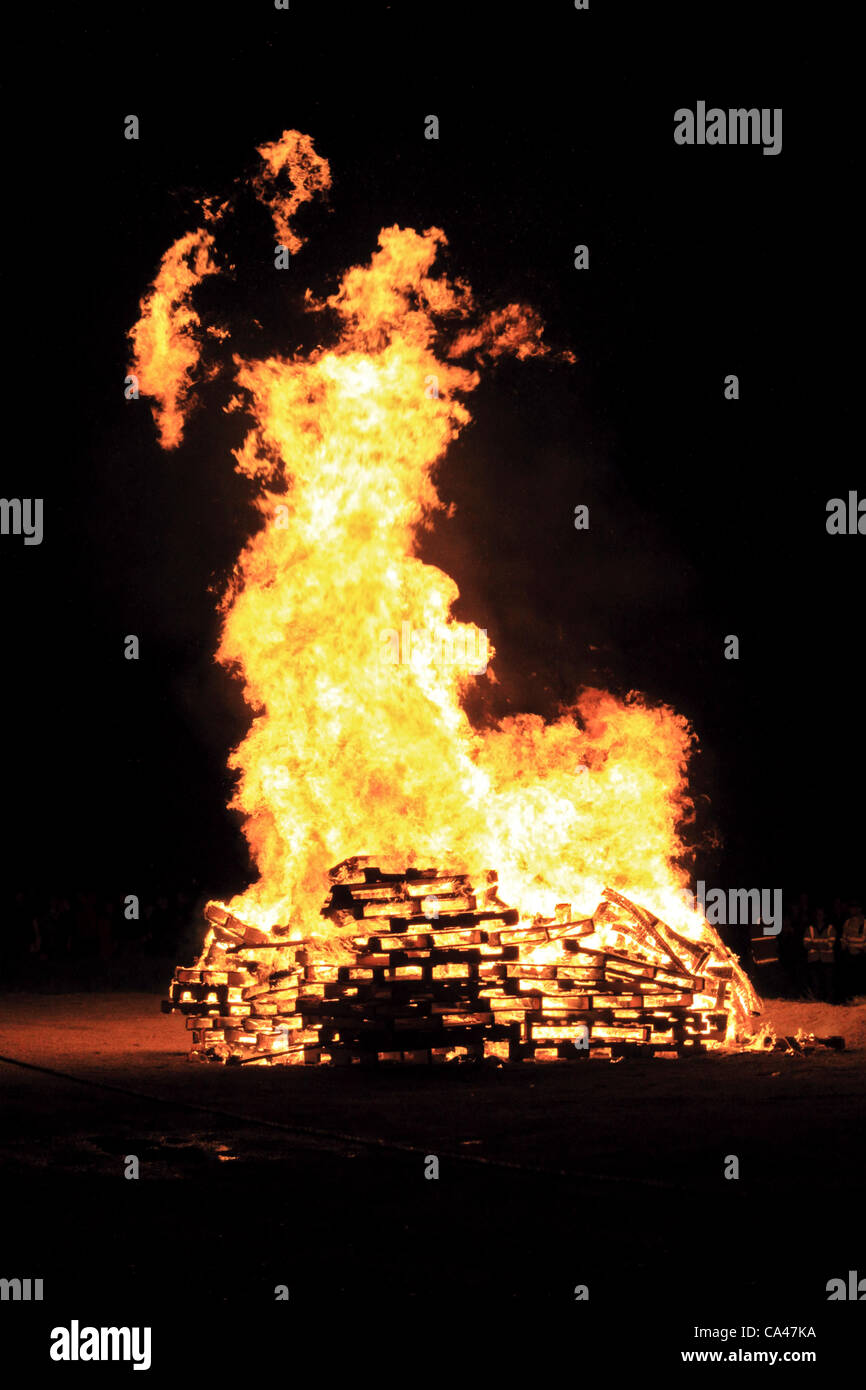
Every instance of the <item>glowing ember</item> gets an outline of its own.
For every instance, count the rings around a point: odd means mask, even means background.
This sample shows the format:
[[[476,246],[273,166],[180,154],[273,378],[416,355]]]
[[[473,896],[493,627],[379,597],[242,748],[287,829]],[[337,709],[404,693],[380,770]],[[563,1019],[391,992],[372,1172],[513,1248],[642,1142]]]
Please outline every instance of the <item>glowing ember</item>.
[[[261,524],[244,548],[222,607],[224,622],[217,658],[241,678],[254,722],[229,764],[239,775],[233,806],[240,810],[258,878],[243,895],[214,909],[195,984],[230,945],[241,950],[239,975],[253,962],[247,947],[284,951],[287,980],[300,968],[289,943],[306,942],[305,971],[318,951],[348,964],[356,951],[332,916],[322,916],[331,866],[362,850],[374,854],[376,873],[402,875],[421,866],[440,865],[464,882],[464,912],[480,912],[478,889],[491,865],[499,871],[497,901],[517,913],[520,963],[574,965],[559,936],[549,934],[559,904],[576,903],[590,915],[608,888],[607,907],[592,918],[593,992],[611,996],[610,959],[619,954],[624,978],[649,968],[666,991],[659,1007],[721,1011],[710,1040],[723,1041],[757,1004],[747,981],[701,913],[685,907],[682,826],[690,815],[685,769],[695,740],[686,720],[667,707],[588,689],[553,722],[525,714],[481,730],[471,725],[462,703],[471,682],[492,678],[493,654],[480,630],[450,616],[459,592],[451,577],[417,557],[418,536],[442,507],[434,473],[449,444],[472,419],[465,403],[485,362],[508,352],[520,359],[547,353],[537,315],[517,304],[480,316],[470,286],[433,271],[447,238],[439,229],[384,228],[369,265],[352,267],[323,304],[307,293],[306,308],[340,324],[335,341],[304,356],[234,359],[238,392],[228,408],[248,412],[253,423],[236,457],[237,469],[257,484]],[[143,391],[157,397],[161,444],[171,448],[181,439],[181,409],[196,356],[189,288],[214,268],[207,253],[212,237],[200,232],[169,251],[133,335]],[[301,246],[288,221],[302,202],[330,185],[330,171],[304,135],[290,131],[258,151],[266,167],[253,184],[273,213],[281,245]],[[647,1023],[622,1017],[593,1023],[597,1040],[642,1041]],[[409,652],[396,636],[433,634]],[[278,196],[276,180],[288,176],[294,192]],[[394,919],[418,908],[408,893]],[[240,935],[219,938],[233,918]],[[541,920],[548,936],[525,934]],[[232,1038],[241,1051],[257,1040]],[[647,1005],[635,984],[638,1012]]]

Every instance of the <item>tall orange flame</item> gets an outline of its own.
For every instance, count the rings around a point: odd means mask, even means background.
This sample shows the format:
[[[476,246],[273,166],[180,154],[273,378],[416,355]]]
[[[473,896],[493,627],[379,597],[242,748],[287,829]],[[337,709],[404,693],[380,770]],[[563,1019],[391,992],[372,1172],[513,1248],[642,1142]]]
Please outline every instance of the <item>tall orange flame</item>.
[[[205,276],[216,273],[218,268],[211,256],[214,237],[200,228],[183,235],[165,253],[149,293],[140,301],[141,317],[129,334],[134,354],[133,372],[138,376],[140,393],[155,399],[153,410],[162,448],[173,449],[181,443],[193,384],[200,357],[200,317],[191,305],[192,292]]]

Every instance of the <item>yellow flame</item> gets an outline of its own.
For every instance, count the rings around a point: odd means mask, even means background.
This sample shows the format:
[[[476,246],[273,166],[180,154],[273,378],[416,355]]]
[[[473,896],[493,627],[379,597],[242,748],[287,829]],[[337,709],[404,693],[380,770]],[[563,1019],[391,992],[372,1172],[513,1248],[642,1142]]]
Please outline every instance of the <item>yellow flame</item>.
[[[355,852],[373,852],[381,862],[500,870],[501,897],[527,914],[552,911],[565,898],[592,912],[606,882],[697,934],[703,921],[682,906],[677,824],[688,809],[685,770],[693,736],[685,720],[669,709],[589,690],[553,724],[525,714],[481,732],[471,726],[460,700],[473,676],[468,661],[447,661],[447,648],[478,653],[483,639],[477,628],[450,616],[458,591],[453,579],[416,556],[417,537],[441,505],[434,483],[435,466],[470,416],[462,399],[478,384],[480,375],[450,361],[457,351],[544,351],[537,317],[512,304],[436,353],[438,321],[469,316],[475,306],[470,287],[429,273],[445,234],[385,228],[369,265],[352,267],[326,305],[343,320],[338,344],[302,357],[237,362],[237,380],[255,423],[237,456],[238,469],[259,483],[263,522],[243,552],[226,604],[219,659],[239,672],[256,718],[230,763],[241,775],[234,804],[241,812],[260,880],[230,905],[238,916],[261,925],[290,921],[304,932],[318,926],[328,867]],[[406,657],[405,629],[440,636],[425,659]]]

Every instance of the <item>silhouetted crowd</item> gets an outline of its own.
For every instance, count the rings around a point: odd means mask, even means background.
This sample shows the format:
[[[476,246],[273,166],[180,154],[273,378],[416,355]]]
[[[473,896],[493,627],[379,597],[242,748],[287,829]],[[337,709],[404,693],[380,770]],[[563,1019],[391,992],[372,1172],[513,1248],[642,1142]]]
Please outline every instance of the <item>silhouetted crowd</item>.
[[[144,978],[149,977],[148,962],[174,961],[178,952],[195,951],[204,926],[194,911],[199,897],[196,884],[182,889],[137,899],[84,890],[70,894],[42,894],[18,890],[0,901],[0,986],[21,985],[38,989],[57,981],[108,982],[116,975],[126,983],[134,982],[136,971]]]
[[[866,995],[866,927],[861,899],[845,901],[837,897],[828,903],[815,900],[804,893],[784,907],[781,931],[777,936],[764,937],[760,927],[729,928],[723,931],[727,944],[736,951],[759,992],[771,997],[811,998],[838,1004]]]

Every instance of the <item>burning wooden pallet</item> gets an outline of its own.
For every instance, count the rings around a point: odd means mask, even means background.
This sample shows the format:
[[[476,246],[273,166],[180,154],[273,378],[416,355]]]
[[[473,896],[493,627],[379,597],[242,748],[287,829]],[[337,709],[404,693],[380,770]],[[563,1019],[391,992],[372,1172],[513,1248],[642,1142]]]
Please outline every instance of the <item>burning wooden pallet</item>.
[[[632,1054],[682,1056],[724,1043],[732,1014],[742,1022],[758,1005],[747,979],[720,942],[693,942],[610,889],[592,918],[574,918],[569,904],[560,904],[553,919],[520,923],[519,913],[498,900],[496,873],[490,872],[476,888],[465,875],[413,869],[385,874],[369,860],[352,859],[333,869],[331,894],[322,912],[336,930],[327,954],[322,940],[290,941],[287,936],[248,927],[215,903],[206,909],[212,930],[203,960],[194,968],[178,968],[164,1009],[184,1012],[193,1035],[193,1056],[224,1061],[344,1065],[465,1060],[533,1061],[610,1059]]]

